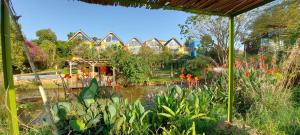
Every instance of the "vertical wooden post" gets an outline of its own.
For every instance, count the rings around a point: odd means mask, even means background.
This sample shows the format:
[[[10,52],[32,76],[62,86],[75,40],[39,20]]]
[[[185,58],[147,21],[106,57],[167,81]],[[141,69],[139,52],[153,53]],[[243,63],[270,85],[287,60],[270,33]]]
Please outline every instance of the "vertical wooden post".
[[[234,69],[233,71],[234,65],[234,55],[235,51],[234,46],[234,18],[235,17],[231,16],[229,18],[229,44],[228,67],[228,118],[228,122],[232,122],[233,112],[233,106],[234,90],[233,92],[234,86]]]
[[[173,78],[174,77],[173,68],[173,61],[171,64],[171,77]]]
[[[13,135],[19,135],[19,131],[17,114],[16,103],[16,97],[15,92],[13,79],[12,64],[11,50],[10,33],[10,20],[8,8],[4,0],[1,0],[1,37],[2,57],[3,65],[4,83],[4,87],[7,92],[7,101],[9,112],[9,122],[10,134]]]
[[[113,69],[113,76],[112,80],[113,78],[112,86],[114,87],[116,84],[116,72],[115,74],[116,70],[114,66]]]
[[[58,67],[59,66],[55,65],[55,70],[57,76],[58,74]]]
[[[69,61],[69,73],[71,77],[72,75],[72,63],[73,62]]]
[[[92,72],[92,78],[95,78],[95,64],[93,63],[91,64]]]

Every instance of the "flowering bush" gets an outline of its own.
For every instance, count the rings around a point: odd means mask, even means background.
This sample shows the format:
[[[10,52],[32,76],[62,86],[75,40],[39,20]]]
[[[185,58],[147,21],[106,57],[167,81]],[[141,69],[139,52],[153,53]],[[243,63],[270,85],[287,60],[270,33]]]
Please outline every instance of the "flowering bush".
[[[44,52],[42,52],[38,46],[32,42],[30,41],[26,41],[25,44],[28,48],[29,50],[29,54],[32,59],[36,61],[44,61],[46,60],[46,56]]]

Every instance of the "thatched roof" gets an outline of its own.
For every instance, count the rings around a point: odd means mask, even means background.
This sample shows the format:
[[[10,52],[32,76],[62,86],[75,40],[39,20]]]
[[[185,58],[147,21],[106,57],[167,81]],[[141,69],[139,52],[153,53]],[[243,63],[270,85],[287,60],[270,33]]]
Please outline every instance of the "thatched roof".
[[[179,10],[193,13],[202,14],[209,14],[225,16],[234,16],[243,13],[270,2],[275,1],[273,0],[78,0],[84,2],[105,5],[117,6],[134,7],[144,7],[148,9],[158,9],[175,10]]]

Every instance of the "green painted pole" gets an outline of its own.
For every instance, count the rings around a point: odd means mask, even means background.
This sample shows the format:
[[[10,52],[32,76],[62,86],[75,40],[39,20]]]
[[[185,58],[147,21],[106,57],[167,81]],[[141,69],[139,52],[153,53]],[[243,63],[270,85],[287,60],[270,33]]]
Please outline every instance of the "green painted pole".
[[[4,0],[1,0],[1,40],[2,54],[3,68],[4,82],[5,90],[7,90],[7,103],[9,110],[9,120],[10,135],[19,135],[19,131],[17,114],[16,105],[16,98],[14,86],[12,68],[11,48],[10,37],[10,18],[8,8],[6,4],[5,5]]]
[[[228,117],[228,122],[232,122],[233,112],[233,106],[234,90],[233,92],[234,86],[234,69],[233,71],[234,65],[234,46],[234,18],[235,17],[231,16],[229,18],[229,44],[228,67],[228,114],[227,119]]]

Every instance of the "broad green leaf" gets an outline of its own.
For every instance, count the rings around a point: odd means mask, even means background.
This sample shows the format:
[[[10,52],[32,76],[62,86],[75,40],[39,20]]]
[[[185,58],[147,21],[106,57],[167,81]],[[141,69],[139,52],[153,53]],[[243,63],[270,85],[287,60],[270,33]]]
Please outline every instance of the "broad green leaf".
[[[193,122],[192,127],[192,135],[196,135],[195,122]]]
[[[143,126],[143,121],[144,119],[150,111],[148,109],[147,111],[143,113],[142,117],[140,118],[140,122]]]
[[[107,124],[109,124],[108,115],[104,110],[103,115],[104,123]]]
[[[114,103],[120,103],[120,101],[119,97],[112,97],[113,104]]]
[[[114,117],[116,114],[116,110],[115,106],[111,105],[109,105],[108,108],[109,113],[111,117]]]
[[[163,108],[169,113],[173,116],[175,116],[175,112],[173,110],[166,106],[162,105]]]
[[[124,123],[124,119],[121,117],[119,117],[116,121],[116,122],[115,126],[117,127],[115,127],[117,131],[120,131],[121,128],[123,123]]]
[[[174,87],[175,91],[179,94],[182,94],[182,89],[177,85],[175,86]]]
[[[170,118],[172,117],[172,115],[165,113],[158,113],[158,115],[164,116]]]
[[[99,91],[99,87],[96,79],[94,77],[91,81],[90,85],[82,90],[79,95],[78,98],[79,101],[83,101],[85,99],[94,99],[97,94]]]
[[[72,129],[74,129],[76,131],[83,131],[87,128],[86,127],[85,123],[80,120],[71,120],[69,123]]]
[[[129,121],[129,122],[131,125],[134,121],[136,117],[136,113],[133,113]]]
[[[190,118],[192,119],[199,118],[203,116],[206,116],[206,114],[202,113],[198,113],[200,114],[194,115]]]

